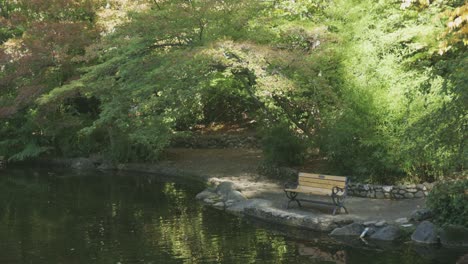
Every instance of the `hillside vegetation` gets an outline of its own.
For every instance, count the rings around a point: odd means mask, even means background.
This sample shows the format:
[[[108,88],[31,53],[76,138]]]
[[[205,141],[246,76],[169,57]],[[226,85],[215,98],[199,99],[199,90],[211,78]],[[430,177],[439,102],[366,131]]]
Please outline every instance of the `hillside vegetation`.
[[[335,173],[350,175],[373,182],[430,181],[462,174],[467,165],[468,91],[468,2],[458,0],[415,1],[365,0],[278,0],[272,1],[226,0],[0,0],[0,154],[13,162],[45,155],[72,157],[99,153],[108,159],[121,162],[157,160],[174,136],[185,133],[200,124],[249,122],[255,125],[265,147],[266,157],[273,162],[287,165],[301,162],[314,150],[329,162]]]

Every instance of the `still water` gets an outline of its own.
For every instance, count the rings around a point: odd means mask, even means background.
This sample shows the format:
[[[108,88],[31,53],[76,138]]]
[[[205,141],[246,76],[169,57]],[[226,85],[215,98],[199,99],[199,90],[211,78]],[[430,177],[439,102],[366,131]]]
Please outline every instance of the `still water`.
[[[120,174],[95,172],[85,174],[67,171],[35,169],[0,170],[0,263],[81,263],[229,263],[379,263],[400,264],[455,263],[465,252],[432,248],[418,248],[408,244],[388,247],[369,246],[365,248],[356,247],[360,241],[343,243],[332,240],[326,236],[300,230],[290,230],[236,217],[214,209],[204,207],[193,198],[204,186],[192,180],[133,173]]]

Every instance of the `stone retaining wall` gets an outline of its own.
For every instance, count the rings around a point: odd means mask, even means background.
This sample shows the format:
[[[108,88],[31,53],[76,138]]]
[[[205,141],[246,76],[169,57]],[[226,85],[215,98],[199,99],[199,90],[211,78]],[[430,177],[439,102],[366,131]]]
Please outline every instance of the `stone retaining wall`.
[[[416,184],[402,185],[397,185],[393,186],[389,185],[379,185],[365,184],[355,183],[357,184],[350,183],[348,190],[348,194],[352,196],[372,198],[381,199],[401,199],[422,198],[427,196],[433,187],[433,183]]]
[[[358,197],[364,197],[378,199],[403,199],[422,198],[427,196],[433,187],[434,183],[413,184],[403,185],[379,185],[356,183],[351,182],[351,183],[348,187],[348,195]],[[293,182],[297,181],[299,171],[288,167],[279,167],[263,164],[258,167],[258,173],[272,179],[278,180],[281,182]]]

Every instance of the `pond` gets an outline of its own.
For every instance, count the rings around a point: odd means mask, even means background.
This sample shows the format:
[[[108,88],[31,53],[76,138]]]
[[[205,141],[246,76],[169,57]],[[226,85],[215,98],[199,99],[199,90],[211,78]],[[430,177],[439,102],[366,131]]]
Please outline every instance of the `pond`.
[[[352,243],[342,243],[332,240],[326,236],[306,231],[277,227],[227,214],[222,211],[205,207],[193,198],[205,186],[193,180],[134,173],[80,173],[63,170],[29,169],[0,170],[0,263],[107,263],[111,264],[138,263],[399,263],[454,263],[464,252],[430,248],[417,248],[409,244],[386,249],[354,247]]]

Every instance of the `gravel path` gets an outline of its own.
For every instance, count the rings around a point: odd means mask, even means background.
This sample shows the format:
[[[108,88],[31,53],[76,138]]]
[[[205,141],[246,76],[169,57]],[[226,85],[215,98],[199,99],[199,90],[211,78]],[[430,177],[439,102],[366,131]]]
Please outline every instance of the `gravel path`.
[[[261,151],[256,149],[169,149],[166,154],[166,159],[159,164],[164,166],[173,167],[185,171],[191,172],[206,178],[209,182],[218,183],[224,181],[230,181],[234,183],[236,188],[249,198],[262,198],[273,202],[273,206],[278,209],[286,210],[286,206],[287,200],[282,190],[281,183],[270,181],[258,175],[256,169],[262,161],[263,157]],[[356,221],[383,220],[390,222],[403,217],[409,217],[413,210],[424,207],[425,199],[390,200],[382,199],[372,199],[356,197],[351,197],[345,202],[350,214],[348,215],[337,215],[338,218],[344,217],[351,218]],[[293,208],[288,211],[317,215],[318,214],[329,214],[331,211],[330,207],[323,207],[313,204],[309,204],[305,203],[302,209]]]

